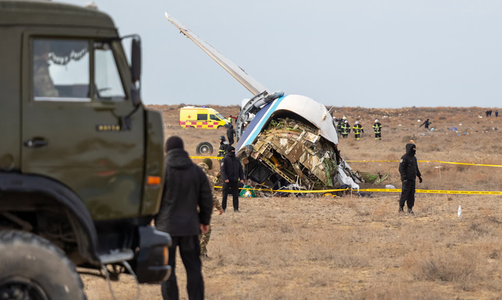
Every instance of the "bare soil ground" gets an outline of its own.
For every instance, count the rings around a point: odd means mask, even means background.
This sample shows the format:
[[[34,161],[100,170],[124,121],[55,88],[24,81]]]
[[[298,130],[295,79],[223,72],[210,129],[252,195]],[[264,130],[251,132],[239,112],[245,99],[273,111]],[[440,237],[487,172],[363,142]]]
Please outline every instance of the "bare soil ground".
[[[375,194],[370,198],[349,197],[267,198],[241,199],[241,214],[228,213],[213,216],[213,232],[208,249],[211,260],[204,261],[204,271],[207,299],[502,299],[502,196],[435,195],[417,194],[414,217],[398,214],[397,194]],[[404,152],[404,145],[411,139],[417,142],[417,159],[502,164],[501,143],[502,117],[485,118],[483,108],[416,108],[394,109],[336,108],[335,117],[347,116],[351,125],[358,119],[367,131],[358,143],[352,136],[338,144],[344,158],[350,160],[398,160]],[[420,167],[424,180],[417,188],[425,189],[502,191],[502,168],[447,165],[421,162]],[[166,128],[166,136],[177,135],[182,137],[190,154],[195,156],[195,147],[199,142],[210,141],[217,151],[218,136],[225,135],[225,130],[181,129],[178,125],[178,106],[153,106],[163,112]],[[354,169],[373,173],[391,171],[390,178],[381,185],[390,184],[400,187],[397,163],[351,163]],[[82,275],[89,300],[111,299],[106,281],[89,275]],[[121,276],[121,281],[112,283],[117,299],[134,299],[136,287],[131,276]],[[141,285],[141,299],[161,299],[160,285]],[[371,128],[375,117],[384,125],[382,141],[374,141]],[[180,260],[177,272],[183,299],[187,299],[185,273]],[[238,115],[238,106],[215,107],[223,116]],[[431,119],[435,131],[431,132],[418,127],[427,118]],[[456,217],[459,204],[463,210],[462,219]],[[460,135],[446,128],[457,127]]]

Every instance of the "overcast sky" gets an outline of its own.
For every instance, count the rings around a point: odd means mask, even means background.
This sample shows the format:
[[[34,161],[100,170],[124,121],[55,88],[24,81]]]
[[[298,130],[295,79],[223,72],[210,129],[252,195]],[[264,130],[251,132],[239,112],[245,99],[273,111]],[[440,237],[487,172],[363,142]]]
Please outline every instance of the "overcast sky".
[[[148,104],[237,104],[252,95],[192,42],[183,36],[163,15],[166,11],[242,68],[270,90],[282,90],[287,94],[305,95],[327,105],[373,107],[434,106],[465,106],[502,107],[502,1],[496,0],[259,0],[248,1],[226,0],[148,0],[142,1],[120,0],[96,0],[97,7],[112,16],[122,35],[139,33],[143,41],[143,101]],[[69,3],[84,5],[88,0],[62,0]]]

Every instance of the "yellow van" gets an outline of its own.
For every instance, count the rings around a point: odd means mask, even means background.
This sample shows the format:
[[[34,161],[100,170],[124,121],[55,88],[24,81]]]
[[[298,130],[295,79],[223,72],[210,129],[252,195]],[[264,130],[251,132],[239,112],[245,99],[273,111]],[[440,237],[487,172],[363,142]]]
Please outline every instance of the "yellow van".
[[[211,129],[216,129],[220,127],[224,126],[229,123],[224,117],[213,108],[203,107],[198,107],[188,106],[180,109],[179,125],[183,128],[187,128],[194,127],[192,128]]]

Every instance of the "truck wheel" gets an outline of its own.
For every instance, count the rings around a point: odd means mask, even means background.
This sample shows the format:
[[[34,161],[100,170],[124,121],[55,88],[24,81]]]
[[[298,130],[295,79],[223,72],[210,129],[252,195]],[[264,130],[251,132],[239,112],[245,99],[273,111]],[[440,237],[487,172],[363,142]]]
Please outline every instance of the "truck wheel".
[[[0,299],[47,300],[85,300],[86,297],[83,291],[83,284],[72,262],[68,259],[63,251],[55,246],[47,240],[34,234],[18,231],[0,231]]]
[[[208,142],[201,142],[201,143],[197,145],[196,149],[196,153],[199,154],[206,155],[211,154],[213,153],[213,149],[212,145]]]

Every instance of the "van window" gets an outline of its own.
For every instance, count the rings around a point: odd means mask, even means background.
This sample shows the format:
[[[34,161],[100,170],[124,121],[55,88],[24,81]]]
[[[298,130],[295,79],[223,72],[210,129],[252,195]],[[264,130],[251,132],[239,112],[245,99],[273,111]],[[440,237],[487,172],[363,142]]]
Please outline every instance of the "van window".
[[[90,101],[89,90],[90,92],[89,41],[83,40],[45,39],[40,38],[33,40],[33,95],[35,101],[68,101],[73,102]]]
[[[207,120],[207,114],[197,114],[197,120]]]
[[[210,116],[210,120],[219,121],[220,121],[220,119],[214,115],[212,113]]]

